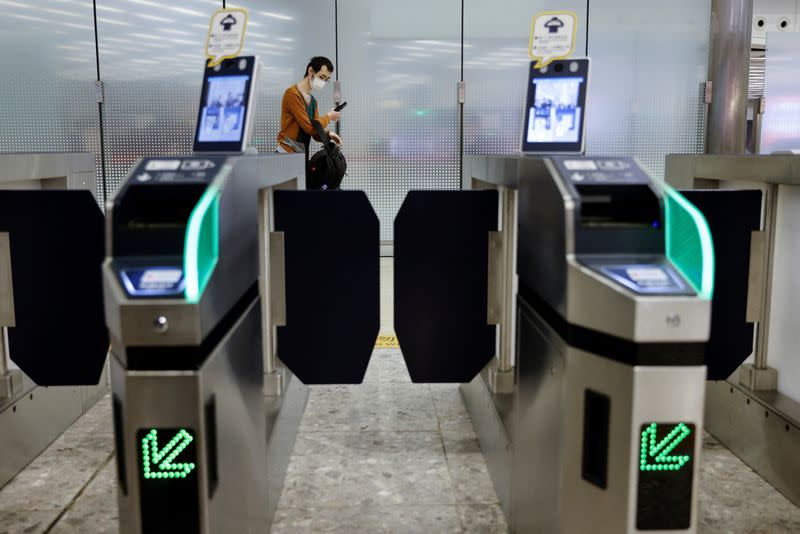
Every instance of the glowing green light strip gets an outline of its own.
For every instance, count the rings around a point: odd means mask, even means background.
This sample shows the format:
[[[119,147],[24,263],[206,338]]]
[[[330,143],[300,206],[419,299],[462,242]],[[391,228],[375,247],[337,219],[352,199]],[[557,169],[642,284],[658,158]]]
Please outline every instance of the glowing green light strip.
[[[706,220],[702,213],[682,195],[669,185],[664,184],[664,189],[668,196],[684,209],[690,216],[695,224],[699,237],[703,261],[701,276],[701,284],[700,288],[694,287],[700,298],[710,300],[713,295],[714,273],[714,252],[710,229]],[[666,235],[667,255],[669,258],[671,245],[669,215],[667,213]],[[684,273],[679,265],[675,265],[684,277],[694,286],[690,278]],[[670,209],[668,201],[665,205]]]
[[[212,184],[204,193],[190,215],[186,231],[184,253],[185,298],[190,303],[197,303],[203,292],[217,263],[219,232],[219,213],[218,196],[221,188]],[[200,279],[199,251],[202,225],[207,216],[212,217],[212,236],[213,258],[210,266],[203,276],[203,280]]]

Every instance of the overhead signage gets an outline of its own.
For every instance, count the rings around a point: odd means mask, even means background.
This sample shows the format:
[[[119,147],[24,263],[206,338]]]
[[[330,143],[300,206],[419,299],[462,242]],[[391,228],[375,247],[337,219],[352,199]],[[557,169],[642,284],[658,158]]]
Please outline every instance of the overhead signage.
[[[577,16],[574,12],[564,11],[549,11],[539,13],[532,18],[529,46],[529,55],[532,60],[536,61],[535,68],[542,68],[555,60],[569,57],[574,51],[577,26]]]
[[[205,49],[205,53],[209,60],[208,66],[212,67],[220,64],[224,59],[235,58],[242,52],[248,18],[247,10],[239,8],[231,8],[218,10],[211,18]]]

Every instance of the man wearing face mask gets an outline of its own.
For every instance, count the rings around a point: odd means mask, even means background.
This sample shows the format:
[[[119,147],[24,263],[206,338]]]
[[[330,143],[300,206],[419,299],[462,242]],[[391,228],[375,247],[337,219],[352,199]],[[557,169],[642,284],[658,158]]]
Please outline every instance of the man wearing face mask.
[[[314,138],[319,141],[312,125],[312,118],[318,121],[326,129],[331,122],[335,122],[339,119],[340,113],[332,109],[326,115],[320,116],[317,108],[317,101],[311,92],[318,92],[322,90],[330,79],[334,69],[332,62],[326,57],[319,56],[311,59],[307,65],[304,78],[299,82],[286,90],[282,100],[281,127],[277,140],[278,145],[277,152],[284,153],[305,153],[308,160],[310,138]],[[341,140],[335,132],[329,132],[329,137],[341,145]]]

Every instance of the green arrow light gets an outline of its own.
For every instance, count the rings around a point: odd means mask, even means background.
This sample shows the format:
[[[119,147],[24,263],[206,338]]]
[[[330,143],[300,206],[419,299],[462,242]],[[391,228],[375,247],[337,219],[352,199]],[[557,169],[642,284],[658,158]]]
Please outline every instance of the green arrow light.
[[[661,441],[657,442],[657,423],[652,423],[641,432],[640,471],[678,471],[692,458],[688,455],[669,455],[686,437],[691,434],[690,428],[682,422],[676,425]]]
[[[151,429],[141,441],[142,449],[142,466],[145,479],[185,478],[195,467],[195,463],[175,463],[174,461],[193,440],[193,436],[184,429],[180,429],[165,446],[159,449],[158,444],[158,433],[156,429]]]

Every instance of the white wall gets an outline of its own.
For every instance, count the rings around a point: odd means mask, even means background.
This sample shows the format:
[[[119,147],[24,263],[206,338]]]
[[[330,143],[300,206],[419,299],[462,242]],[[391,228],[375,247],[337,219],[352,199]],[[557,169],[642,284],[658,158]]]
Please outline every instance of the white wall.
[[[800,276],[798,276],[798,267],[800,260],[800,187],[788,186],[780,186],[779,190],[775,250],[773,261],[773,279],[771,300],[768,365],[778,370],[778,391],[800,403]]]
[[[754,0],[753,13],[753,43],[763,45],[765,41],[766,33],[770,31],[800,31],[800,1],[796,0]],[[784,21],[786,21],[785,28],[780,24]]]

